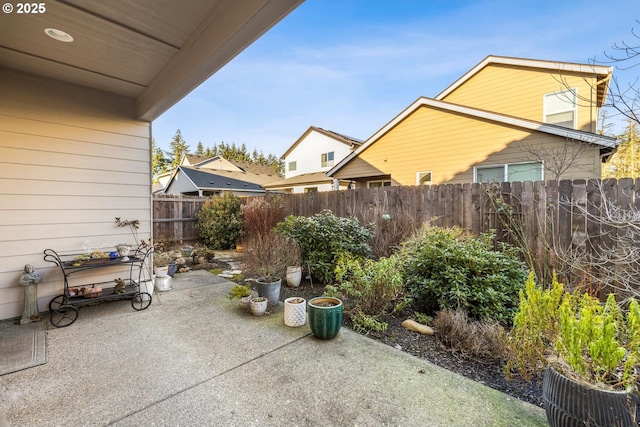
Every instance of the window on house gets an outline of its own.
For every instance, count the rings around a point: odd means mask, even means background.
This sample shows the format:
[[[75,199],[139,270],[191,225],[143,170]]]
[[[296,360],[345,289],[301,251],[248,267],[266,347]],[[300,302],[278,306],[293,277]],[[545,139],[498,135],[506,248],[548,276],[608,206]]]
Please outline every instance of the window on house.
[[[479,183],[502,182],[512,182],[537,181],[543,179],[543,164],[540,162],[528,162],[526,163],[519,163],[481,167],[474,167],[475,178],[474,181]]]
[[[296,171],[297,169],[297,163],[296,161],[292,161],[288,163],[288,169],[291,173],[291,171]]]
[[[321,154],[321,167],[329,167],[334,165],[334,152],[327,152],[329,153],[325,153]]]
[[[432,183],[432,172],[430,171],[426,171],[422,172],[417,172],[416,175],[416,185],[431,185]]]
[[[318,188],[316,187],[307,187],[305,188],[304,189],[304,193],[316,193],[318,192]]]
[[[543,108],[544,122],[547,123],[574,129],[576,128],[577,112],[577,88],[573,88],[565,90],[551,93],[544,95],[544,104]]]
[[[391,181],[389,180],[378,180],[374,181],[368,181],[367,184],[368,188],[387,187],[391,186]]]

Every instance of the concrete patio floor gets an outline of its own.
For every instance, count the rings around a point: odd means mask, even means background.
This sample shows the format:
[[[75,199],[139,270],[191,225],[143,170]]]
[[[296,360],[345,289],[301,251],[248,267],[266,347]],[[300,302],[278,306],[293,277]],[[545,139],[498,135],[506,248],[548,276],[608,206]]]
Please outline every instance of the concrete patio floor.
[[[154,295],[153,303],[147,310],[135,312],[127,300],[81,308],[78,320],[68,328],[49,328],[47,335],[48,360],[46,364],[0,377],[0,414],[5,414],[10,426],[320,426],[547,426],[543,410],[344,328],[334,340],[318,341],[307,326],[291,328],[284,325],[281,305],[265,317],[255,317],[238,309],[236,302],[226,299],[227,290],[234,284],[204,271],[175,275],[175,289]]]

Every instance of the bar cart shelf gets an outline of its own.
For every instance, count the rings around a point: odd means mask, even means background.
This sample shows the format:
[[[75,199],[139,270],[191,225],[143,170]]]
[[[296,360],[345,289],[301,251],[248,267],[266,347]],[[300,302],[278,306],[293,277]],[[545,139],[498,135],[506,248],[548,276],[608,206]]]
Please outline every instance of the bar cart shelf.
[[[48,305],[51,312],[50,323],[56,327],[64,327],[69,326],[77,320],[79,313],[78,308],[87,305],[116,300],[130,299],[132,307],[138,311],[148,308],[152,301],[152,295],[141,288],[140,284],[145,278],[145,263],[154,249],[140,245],[133,254],[125,257],[115,256],[104,258],[78,259],[84,254],[61,254],[51,249],[45,249],[44,254],[44,260],[56,264],[61,270],[64,280],[64,293],[53,298]],[[125,287],[116,289],[115,281],[97,282],[89,284],[80,284],[73,288],[70,282],[74,276],[78,277],[77,273],[109,268],[110,267],[128,267],[129,277],[121,280]],[[94,292],[86,291],[86,294],[79,294],[75,291],[81,287],[88,289],[94,289],[101,288],[100,292]]]

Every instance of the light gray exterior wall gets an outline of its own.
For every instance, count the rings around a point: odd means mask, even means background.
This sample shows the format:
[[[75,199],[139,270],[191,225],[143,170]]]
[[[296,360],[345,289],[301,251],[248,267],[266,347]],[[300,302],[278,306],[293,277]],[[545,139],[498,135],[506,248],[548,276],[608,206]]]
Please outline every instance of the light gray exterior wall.
[[[48,248],[58,251],[80,252],[84,241],[89,240],[93,247],[111,247],[120,242],[134,242],[129,228],[116,227],[115,217],[140,220],[139,236],[143,239],[150,239],[152,220],[150,123],[135,119],[135,104],[133,100],[70,84],[0,68],[0,207],[0,319],[19,317],[23,309],[23,291],[17,282],[26,264],[32,264],[43,277],[43,281],[38,287],[39,307],[42,312],[48,310],[49,301],[64,290],[60,268],[43,260],[43,251]],[[90,276],[82,280],[100,282],[100,277]],[[102,272],[112,277],[112,272]]]

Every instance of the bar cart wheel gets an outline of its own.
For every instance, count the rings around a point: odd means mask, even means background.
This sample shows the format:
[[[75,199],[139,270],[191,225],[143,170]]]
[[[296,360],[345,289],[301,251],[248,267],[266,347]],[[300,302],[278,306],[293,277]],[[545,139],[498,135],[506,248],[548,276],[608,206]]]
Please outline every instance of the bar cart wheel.
[[[146,309],[150,305],[152,300],[152,296],[146,292],[136,293],[131,301],[132,306],[136,311],[140,311]]]
[[[59,328],[68,326],[74,323],[78,317],[79,313],[77,308],[73,306],[69,305],[61,305],[52,312],[50,319],[51,324],[55,327]]]
[[[49,311],[53,312],[54,311],[58,308],[62,306],[67,304],[67,296],[64,294],[62,294],[57,296],[49,302]]]

